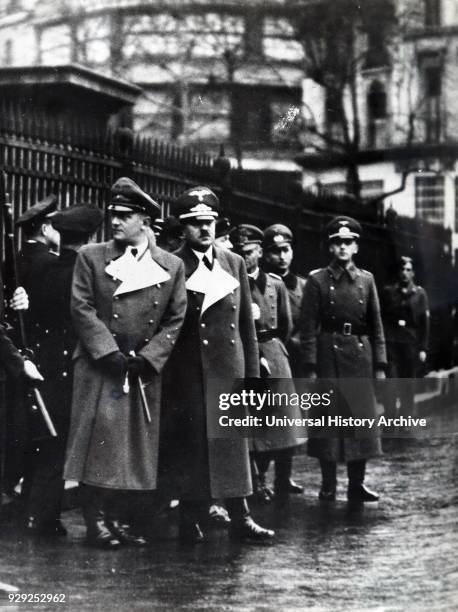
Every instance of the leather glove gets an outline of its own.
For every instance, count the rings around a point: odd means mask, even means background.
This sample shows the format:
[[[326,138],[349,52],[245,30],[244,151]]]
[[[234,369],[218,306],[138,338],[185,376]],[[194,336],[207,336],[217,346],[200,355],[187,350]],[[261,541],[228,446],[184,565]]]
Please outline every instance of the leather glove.
[[[105,356],[97,361],[106,373],[113,376],[123,376],[127,371],[127,359],[123,353],[119,350],[111,353]]]
[[[127,359],[127,366],[129,375],[136,377],[141,376],[147,372],[148,364],[144,357],[138,355],[134,356],[129,356]]]

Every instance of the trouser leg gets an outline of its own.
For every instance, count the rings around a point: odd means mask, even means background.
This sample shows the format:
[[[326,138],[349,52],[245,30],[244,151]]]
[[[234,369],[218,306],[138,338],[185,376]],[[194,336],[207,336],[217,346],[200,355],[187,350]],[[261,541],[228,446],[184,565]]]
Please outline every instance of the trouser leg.
[[[333,501],[336,495],[337,477],[337,466],[336,462],[324,459],[320,459],[320,465],[322,480],[321,488],[319,494],[319,499],[323,501]]]
[[[87,541],[90,545],[101,548],[114,549],[120,547],[120,542],[110,530],[106,523],[106,509],[111,500],[109,498],[112,491],[90,485],[80,484],[80,490],[83,514],[87,532]]]
[[[364,485],[366,466],[366,460],[363,459],[359,460],[350,461],[347,463],[348,483],[348,498],[350,501],[365,502],[373,502],[378,501],[379,497],[376,493]]]
[[[266,529],[257,524],[251,517],[250,510],[246,498],[242,497],[237,497],[233,498],[227,498],[225,502],[228,513],[231,520],[231,524],[229,532],[231,537],[235,539],[256,541],[269,540],[273,538],[275,534],[272,530]]]

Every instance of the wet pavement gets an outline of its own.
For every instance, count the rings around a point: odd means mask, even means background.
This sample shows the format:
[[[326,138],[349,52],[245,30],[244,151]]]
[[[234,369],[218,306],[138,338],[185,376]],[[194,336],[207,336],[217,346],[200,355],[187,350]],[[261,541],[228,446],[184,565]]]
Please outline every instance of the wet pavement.
[[[457,407],[434,416],[451,432],[418,439],[410,437],[384,440],[385,456],[368,464],[367,482],[381,494],[381,502],[358,508],[349,508],[345,496],[345,471],[341,466],[337,502],[329,504],[318,503],[319,476],[315,460],[302,456],[295,458],[295,478],[306,486],[304,495],[292,498],[287,506],[280,508],[252,505],[253,513],[260,523],[277,529],[277,540],[274,546],[241,545],[229,541],[224,529],[212,528],[205,543],[195,547],[183,547],[176,540],[176,510],[156,519],[151,546],[146,549],[126,549],[107,552],[90,549],[83,545],[84,529],[78,510],[65,512],[64,521],[69,529],[69,537],[56,541],[31,539],[23,536],[12,521],[3,521],[0,530],[1,561],[0,582],[16,585],[22,593],[56,593],[65,595],[65,603],[36,604],[26,603],[9,604],[6,593],[0,593],[0,610],[148,610],[239,611],[266,610],[327,612],[376,610],[395,611],[458,610],[458,544],[457,435]]]

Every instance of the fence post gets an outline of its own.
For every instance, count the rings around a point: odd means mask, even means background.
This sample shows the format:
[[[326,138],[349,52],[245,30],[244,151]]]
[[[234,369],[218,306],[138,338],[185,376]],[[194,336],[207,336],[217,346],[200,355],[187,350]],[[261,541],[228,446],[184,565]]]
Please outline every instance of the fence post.
[[[221,208],[225,214],[229,214],[232,207],[232,197],[231,174],[231,167],[230,160],[225,155],[224,145],[221,144],[219,156],[213,161],[213,167],[216,172],[216,177],[221,188],[220,197]]]

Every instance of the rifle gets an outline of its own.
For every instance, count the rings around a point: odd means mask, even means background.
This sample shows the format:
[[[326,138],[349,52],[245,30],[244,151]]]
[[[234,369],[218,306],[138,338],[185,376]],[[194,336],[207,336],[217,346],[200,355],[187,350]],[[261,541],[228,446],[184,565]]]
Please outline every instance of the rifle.
[[[17,268],[16,249],[12,210],[12,206],[8,199],[8,195],[6,192],[6,176],[3,170],[0,174],[0,202],[3,212],[3,221],[5,233],[5,258],[11,272],[12,285],[15,287],[19,286],[19,281]],[[57,437],[57,432],[39,390],[34,382],[30,380],[31,389],[33,396],[33,400],[32,409],[39,411],[49,432],[52,437]],[[19,329],[19,351],[28,359],[33,359],[33,351],[28,348],[24,316],[22,311],[16,311],[16,315]]]

